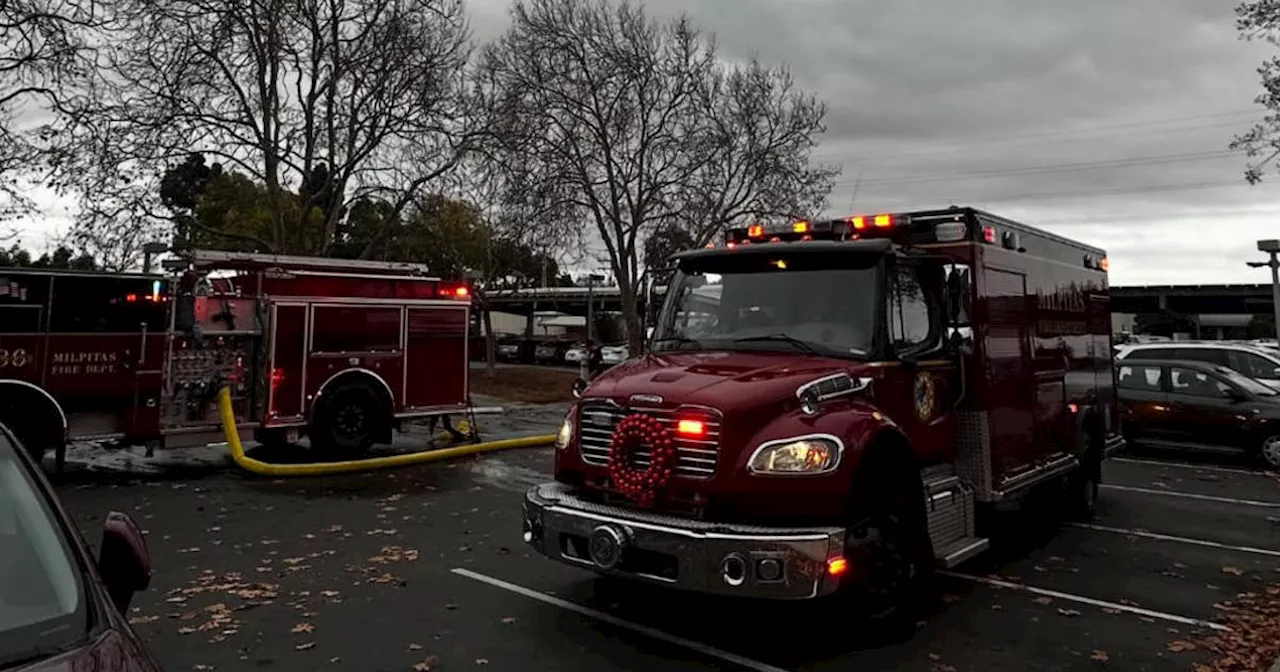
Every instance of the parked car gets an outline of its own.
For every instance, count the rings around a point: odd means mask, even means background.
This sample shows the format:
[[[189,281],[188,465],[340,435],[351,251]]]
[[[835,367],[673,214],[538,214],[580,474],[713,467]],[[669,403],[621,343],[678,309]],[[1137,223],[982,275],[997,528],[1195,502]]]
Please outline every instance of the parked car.
[[[124,618],[133,594],[148,587],[151,574],[150,559],[142,532],[126,514],[112,512],[106,517],[98,559],[94,559],[39,468],[8,429],[0,425],[0,669],[36,672],[90,669],[108,672],[158,672],[162,669]]]
[[[564,357],[564,361],[568,364],[580,364],[586,357],[587,351],[586,344],[582,342],[578,342],[571,345],[566,351]]]
[[[1219,366],[1227,367],[1276,389],[1280,389],[1280,351],[1237,343],[1197,342],[1172,342],[1124,345],[1115,356],[1119,360],[1142,359],[1185,360],[1198,361]]]
[[[1117,385],[1122,426],[1128,443],[1158,447],[1191,449],[1226,448],[1241,450],[1258,457],[1271,468],[1280,469],[1280,392],[1230,368],[1196,361],[1144,359],[1130,359],[1117,362]]]
[[[601,348],[601,354],[602,362],[607,365],[612,365],[620,363],[629,358],[629,349],[627,344],[623,343],[607,345]]]

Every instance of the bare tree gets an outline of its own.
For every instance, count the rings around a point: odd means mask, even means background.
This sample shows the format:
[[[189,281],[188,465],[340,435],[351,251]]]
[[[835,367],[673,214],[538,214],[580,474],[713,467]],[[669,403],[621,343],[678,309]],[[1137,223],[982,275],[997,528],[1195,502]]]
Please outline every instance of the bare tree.
[[[477,137],[465,77],[469,55],[469,32],[460,0],[113,0],[120,25],[110,33],[110,48],[95,86],[77,100],[78,123],[66,146],[77,150],[61,168],[62,184],[83,195],[82,229],[92,230],[164,222],[156,184],[166,167],[198,151],[263,185],[271,196],[269,230],[240,236],[264,251],[324,254],[334,242],[348,203],[372,197],[391,204],[390,221],[462,160]]]
[[[1249,183],[1255,184],[1261,181],[1269,164],[1273,163],[1280,154],[1280,57],[1273,56],[1264,62],[1257,70],[1264,91],[1253,100],[1267,111],[1262,121],[1245,133],[1235,137],[1228,147],[1233,150],[1244,150],[1251,161],[1244,174]],[[1280,46],[1280,4],[1272,0],[1247,0],[1236,7],[1237,25],[1241,38],[1248,41],[1263,40],[1275,46]]]
[[[813,136],[821,131],[822,106],[794,92],[784,72],[762,68],[728,69],[717,60],[713,43],[683,17],[662,23],[650,19],[634,4],[604,0],[516,0],[510,31],[483,52],[481,75],[501,92],[493,124],[501,139],[494,168],[506,174],[507,203],[552,217],[556,228],[602,244],[619,288],[633,352],[639,347],[643,331],[636,301],[642,273],[641,253],[645,238],[665,225],[683,226],[692,217],[698,236],[707,237],[726,222],[759,211],[784,210],[822,198],[830,186],[830,172],[806,168]],[[776,107],[765,114],[747,110],[749,104]],[[799,191],[778,198],[789,186]],[[763,91],[768,97],[749,101]]]
[[[104,24],[94,0],[0,0],[0,219],[29,212],[35,204],[26,196],[25,179],[38,175],[48,148],[42,142],[56,127],[63,89],[86,74],[90,49],[86,38]]]

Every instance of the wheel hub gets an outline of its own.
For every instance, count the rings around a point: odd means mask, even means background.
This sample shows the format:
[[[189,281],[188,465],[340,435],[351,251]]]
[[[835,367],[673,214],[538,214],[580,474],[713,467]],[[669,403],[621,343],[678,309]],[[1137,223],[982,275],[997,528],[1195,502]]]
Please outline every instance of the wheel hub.
[[[1280,436],[1269,437],[1263,444],[1262,449],[1262,457],[1270,467],[1280,470]]]

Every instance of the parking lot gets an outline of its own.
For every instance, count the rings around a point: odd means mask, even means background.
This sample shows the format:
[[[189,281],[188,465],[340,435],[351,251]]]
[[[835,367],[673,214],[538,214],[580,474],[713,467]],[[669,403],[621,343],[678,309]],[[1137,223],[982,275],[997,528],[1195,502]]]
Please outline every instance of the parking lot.
[[[523,490],[549,475],[550,449],[535,449],[379,473],[318,479],[270,480],[238,473],[223,464],[149,477],[79,472],[58,489],[92,543],[107,510],[128,510],[147,531],[156,569],[152,589],[137,598],[130,618],[168,670],[393,670],[676,670],[691,669],[810,670],[1153,670],[1190,669],[1222,657],[1204,649],[1204,636],[1275,638],[1279,631],[1233,628],[1228,602],[1280,583],[1280,480],[1242,464],[1189,462],[1185,455],[1136,455],[1110,460],[1096,523],[1046,530],[1040,519],[1011,517],[995,551],[937,579],[936,600],[908,632],[866,631],[828,606],[805,604],[743,604],[615,583],[532,555],[520,544],[519,505]],[[1223,669],[1265,669],[1269,662],[1251,661]]]

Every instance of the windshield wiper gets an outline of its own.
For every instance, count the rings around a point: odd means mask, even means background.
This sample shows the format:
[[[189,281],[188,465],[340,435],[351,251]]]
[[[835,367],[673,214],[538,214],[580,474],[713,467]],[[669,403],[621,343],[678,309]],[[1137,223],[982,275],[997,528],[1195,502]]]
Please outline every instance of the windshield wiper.
[[[759,336],[743,337],[733,339],[735,343],[756,342],[784,342],[790,344],[798,350],[811,354],[820,354],[818,350],[808,343],[794,338],[782,333],[777,333]]]

